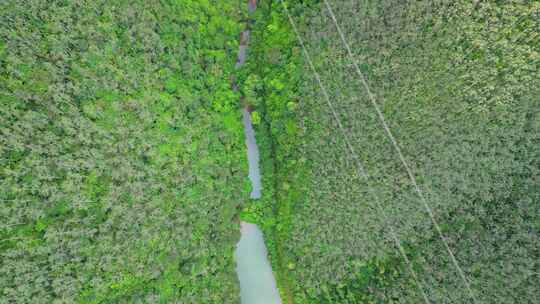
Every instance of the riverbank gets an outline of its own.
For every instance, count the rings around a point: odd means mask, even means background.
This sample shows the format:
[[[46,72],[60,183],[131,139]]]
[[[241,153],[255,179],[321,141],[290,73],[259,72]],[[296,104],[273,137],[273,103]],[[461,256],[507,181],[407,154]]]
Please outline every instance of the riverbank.
[[[262,182],[265,190],[261,199],[243,210],[242,218],[258,224],[266,236],[266,242],[283,303],[294,303],[293,289],[295,281],[291,274],[295,266],[295,260],[283,253],[284,244],[290,241],[288,235],[292,224],[291,215],[293,206],[301,200],[302,189],[289,186],[293,184],[299,184],[302,179],[305,183],[309,180],[306,160],[290,158],[291,151],[295,149],[301,132],[295,117],[295,109],[298,103],[298,90],[299,68],[302,62],[301,55],[298,51],[293,33],[283,13],[279,2],[272,1],[257,9],[257,22],[252,26],[251,37],[250,56],[240,76],[242,80],[241,89],[245,97],[245,102],[250,105],[255,122],[256,135],[261,155]]]
[[[241,237],[237,245],[235,256],[237,267],[237,272],[240,284],[241,296],[241,303],[246,304],[281,304],[280,296],[268,257],[268,254],[264,240],[263,234],[257,225],[241,220],[240,225]],[[261,181],[260,156],[258,147],[252,122],[252,116],[253,106],[241,95],[242,116],[247,152],[247,156],[249,172],[248,176],[251,184],[251,191],[249,204],[257,200],[261,199],[263,187]],[[250,17],[247,23],[246,28],[241,35],[238,56],[236,62],[236,68],[241,69],[246,61],[249,48],[251,18],[257,7],[255,0],[248,1],[248,10]],[[234,90],[238,91],[238,86],[235,79],[233,85]]]

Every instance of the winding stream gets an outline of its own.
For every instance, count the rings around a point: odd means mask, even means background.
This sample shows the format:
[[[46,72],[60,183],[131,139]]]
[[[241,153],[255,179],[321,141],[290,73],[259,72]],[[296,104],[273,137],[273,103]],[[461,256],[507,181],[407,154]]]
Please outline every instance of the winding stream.
[[[242,304],[281,304],[281,301],[274,276],[272,272],[271,266],[268,260],[267,251],[264,241],[263,235],[259,228],[254,224],[241,221],[240,225],[241,237],[237,245],[235,253],[235,257],[237,265],[236,269],[240,284]],[[259,152],[249,110],[245,107],[242,111],[242,117],[246,142],[249,170],[249,178],[252,185],[252,190],[250,196],[251,199],[260,199],[262,190],[260,167],[259,166]],[[239,51],[236,64],[236,68],[240,68],[245,62],[248,49],[248,43],[250,31],[247,28],[241,35]],[[248,0],[248,10],[251,14],[256,8],[256,0]],[[233,85],[235,89],[237,85]]]

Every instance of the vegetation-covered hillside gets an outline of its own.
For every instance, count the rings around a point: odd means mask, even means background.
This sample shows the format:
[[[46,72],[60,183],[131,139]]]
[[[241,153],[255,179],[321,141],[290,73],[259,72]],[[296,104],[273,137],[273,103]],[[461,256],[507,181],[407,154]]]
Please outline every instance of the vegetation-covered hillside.
[[[230,79],[246,4],[242,1],[178,0],[152,1],[28,1],[6,0],[0,4],[0,303],[239,303],[239,294],[232,251],[239,236],[235,212],[247,196],[245,150],[236,96],[230,88]]]
[[[263,116],[269,127],[273,159],[275,195],[253,212],[267,231],[276,234],[271,246],[280,287],[287,303],[455,303],[531,303],[538,299],[540,164],[539,70],[540,64],[540,5],[534,1],[328,1],[358,64],[409,165],[450,249],[463,271],[464,283],[383,127],[338,33],[324,1],[287,2],[288,9],[330,97],[327,101],[311,69],[280,1],[273,1],[271,15],[257,33],[259,54],[248,79],[261,79],[262,86],[255,87]],[[392,237],[393,230],[411,264],[412,272]],[[345,131],[340,130],[328,102],[332,105]],[[359,163],[366,169],[369,179],[362,178]],[[352,150],[347,146],[346,137],[352,144]]]

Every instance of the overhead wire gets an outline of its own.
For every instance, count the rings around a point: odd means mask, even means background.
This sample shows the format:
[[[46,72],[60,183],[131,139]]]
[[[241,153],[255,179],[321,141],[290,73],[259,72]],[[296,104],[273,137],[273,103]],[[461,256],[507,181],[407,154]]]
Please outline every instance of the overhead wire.
[[[476,303],[477,303],[476,297],[470,286],[470,284],[458,262],[445,237],[436,218],[432,209],[419,186],[410,166],[407,162],[398,143],[390,129],[390,128],[370,88],[364,75],[361,71],[342,30],[336,18],[332,8],[327,0],[323,0],[340,37],[353,64],[355,70],[366,92],[371,103],[376,111],[378,117],[400,160],[406,171],[411,182],[422,202],[424,207],[430,218],[439,236],[442,241],[449,256],[470,295],[471,299]]]
[[[368,175],[350,140],[349,135],[343,126],[343,124],[337,113],[333,104],[330,99],[328,92],[321,79],[320,75],[314,65],[310,55],[289,11],[283,0],[280,0],[302,49],[305,57],[318,83],[325,100],[330,109],[339,129],[343,135],[346,145],[352,156],[357,168],[357,174],[364,179],[365,179],[368,184],[369,193],[375,198],[376,205],[378,210],[382,215],[385,222],[389,222],[389,218],[381,205],[381,200],[378,194],[374,191],[373,187],[369,184],[370,180]],[[390,224],[389,226],[390,234],[399,252],[406,262],[408,269],[421,293],[424,301],[427,304],[431,304],[425,292],[423,284],[421,284],[417,274],[413,267],[411,262],[407,255],[395,230]]]

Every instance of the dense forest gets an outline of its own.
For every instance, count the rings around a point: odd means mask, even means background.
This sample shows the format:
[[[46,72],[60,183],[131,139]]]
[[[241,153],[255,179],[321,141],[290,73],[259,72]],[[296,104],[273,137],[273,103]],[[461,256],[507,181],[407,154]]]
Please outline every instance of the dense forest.
[[[0,303],[174,303],[238,303],[239,298],[232,252],[240,233],[234,219],[247,193],[245,152],[236,95],[229,87],[241,26],[238,22],[246,13],[240,1],[173,0],[169,1],[8,1],[0,2],[0,202]]]
[[[263,232],[283,303],[534,303],[539,301],[540,235],[540,3],[536,1],[396,0],[258,0],[257,11],[248,18],[246,0],[56,1],[34,0],[7,0],[0,2],[0,288],[0,303],[240,303],[239,284],[235,272],[234,247],[240,236],[239,219],[258,224]],[[249,200],[250,188],[240,107],[249,107],[259,146],[264,189],[262,200]],[[245,67],[235,70],[240,33],[247,26],[251,31],[249,55]]]
[[[273,257],[285,303],[530,303],[538,301],[540,197],[540,119],[539,115],[540,59],[540,4],[533,1],[343,1],[274,2],[269,25],[261,30],[259,62],[266,68],[252,70],[265,86],[260,91],[274,144],[275,196],[259,212],[262,225],[275,233]],[[376,101],[407,165],[412,171],[416,188],[369,97]],[[349,54],[335,23],[351,50]]]

